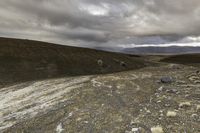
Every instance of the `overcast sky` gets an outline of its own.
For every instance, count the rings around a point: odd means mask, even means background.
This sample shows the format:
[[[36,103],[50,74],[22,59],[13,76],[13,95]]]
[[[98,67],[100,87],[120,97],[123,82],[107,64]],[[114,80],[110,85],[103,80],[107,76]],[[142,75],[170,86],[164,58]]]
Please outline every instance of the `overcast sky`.
[[[96,47],[105,46],[113,47],[125,45],[126,46],[130,46],[149,43],[163,43],[163,39],[168,41],[193,42],[200,41],[200,15],[200,0],[0,0],[0,36],[8,37],[32,39],[60,43],[60,44],[84,46]],[[163,38],[157,37],[155,38],[151,36],[157,36],[162,34]]]

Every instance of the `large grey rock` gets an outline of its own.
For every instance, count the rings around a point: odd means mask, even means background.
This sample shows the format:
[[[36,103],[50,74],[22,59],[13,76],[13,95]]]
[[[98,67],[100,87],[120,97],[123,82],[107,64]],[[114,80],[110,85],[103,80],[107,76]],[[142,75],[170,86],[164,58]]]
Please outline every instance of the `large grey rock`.
[[[164,77],[163,77],[160,79],[161,83],[170,83],[174,82],[174,79],[172,77],[168,76]]]

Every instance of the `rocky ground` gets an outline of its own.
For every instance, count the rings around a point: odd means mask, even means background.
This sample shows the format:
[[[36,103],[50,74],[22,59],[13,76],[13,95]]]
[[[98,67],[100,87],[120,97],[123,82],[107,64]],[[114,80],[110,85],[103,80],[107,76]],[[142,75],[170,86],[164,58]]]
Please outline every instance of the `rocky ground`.
[[[171,56],[153,55],[144,56],[130,55],[99,51],[90,49],[70,47],[47,43],[27,40],[0,38],[0,132],[7,133],[177,133],[200,133],[200,64],[199,60],[200,54]],[[175,63],[184,64],[179,65]]]
[[[187,66],[185,65],[167,64],[163,63],[162,65],[151,67],[147,67],[135,70],[117,73],[100,75],[84,76],[70,77],[53,79],[38,81],[32,81],[18,84],[6,87],[0,89],[0,128],[1,132],[26,133],[90,133],[177,133],[200,133],[200,73],[198,67]]]

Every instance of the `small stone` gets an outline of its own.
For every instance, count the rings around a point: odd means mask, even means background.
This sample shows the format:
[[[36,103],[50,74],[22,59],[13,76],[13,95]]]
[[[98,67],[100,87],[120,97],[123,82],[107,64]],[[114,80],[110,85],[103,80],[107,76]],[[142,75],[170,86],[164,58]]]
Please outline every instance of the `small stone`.
[[[164,116],[162,112],[160,115],[162,118]]]
[[[162,85],[159,89],[158,87],[158,91],[163,91],[163,87],[164,88]]]
[[[168,77],[163,77],[160,79],[161,83],[172,83],[174,81],[172,77],[166,76]]]
[[[152,127],[151,130],[152,133],[164,133],[163,128],[160,126],[155,126],[157,127]]]
[[[198,70],[195,72],[198,74],[200,74],[200,71]]]
[[[174,117],[178,114],[174,111],[168,111],[166,115],[168,117]]]
[[[161,103],[163,101],[160,100],[158,101],[157,102],[157,103]]]
[[[165,104],[165,107],[170,107],[170,104]]]
[[[128,65],[124,62],[122,60],[120,63],[120,66],[125,67]]]
[[[79,117],[80,118],[75,119],[78,121],[81,121],[83,119]]]
[[[190,116],[194,119],[198,119],[198,115],[197,114],[193,114]]]
[[[138,132],[139,130],[139,128],[132,128],[132,130],[130,131],[134,132]]]
[[[171,64],[170,67],[172,69],[181,69],[181,66],[177,64]]]
[[[176,89],[169,89],[168,88],[167,93],[171,93],[175,94],[179,91]]]
[[[145,111],[148,113],[151,113],[151,111],[149,110]]]
[[[190,96],[191,95],[187,94],[183,97],[187,98],[190,97]]]
[[[189,80],[195,82],[193,81],[199,80],[199,77],[195,76],[191,76],[190,78],[189,76]]]
[[[85,125],[86,124],[90,123],[88,121],[84,121]]]
[[[165,95],[163,95],[162,98],[165,99],[168,97]]]
[[[64,131],[63,126],[62,128],[62,123],[61,123],[57,126],[56,131],[58,133],[60,133]]]
[[[103,61],[99,59],[98,62],[97,60],[98,65],[102,67],[103,65]]]
[[[200,111],[200,105],[197,105],[197,111]]]
[[[73,114],[73,112],[70,112],[68,116],[69,117],[71,117]]]
[[[189,102],[183,102],[179,104],[179,107],[182,108],[190,107],[191,105],[191,103]]]

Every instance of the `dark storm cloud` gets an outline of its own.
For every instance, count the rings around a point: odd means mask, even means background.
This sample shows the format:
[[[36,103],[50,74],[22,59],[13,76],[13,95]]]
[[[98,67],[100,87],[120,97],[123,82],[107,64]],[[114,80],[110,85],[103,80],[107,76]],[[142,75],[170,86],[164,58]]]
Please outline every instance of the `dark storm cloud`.
[[[122,0],[55,0],[0,0],[0,36],[4,36],[25,38],[49,41],[68,44],[85,45],[108,45],[113,46],[118,45],[118,43],[125,44],[134,43],[139,44],[142,42],[140,38],[145,38],[148,36],[152,36],[157,35],[164,36],[163,39],[169,41],[175,41],[185,37],[186,36],[199,36],[200,32],[200,0]]]

